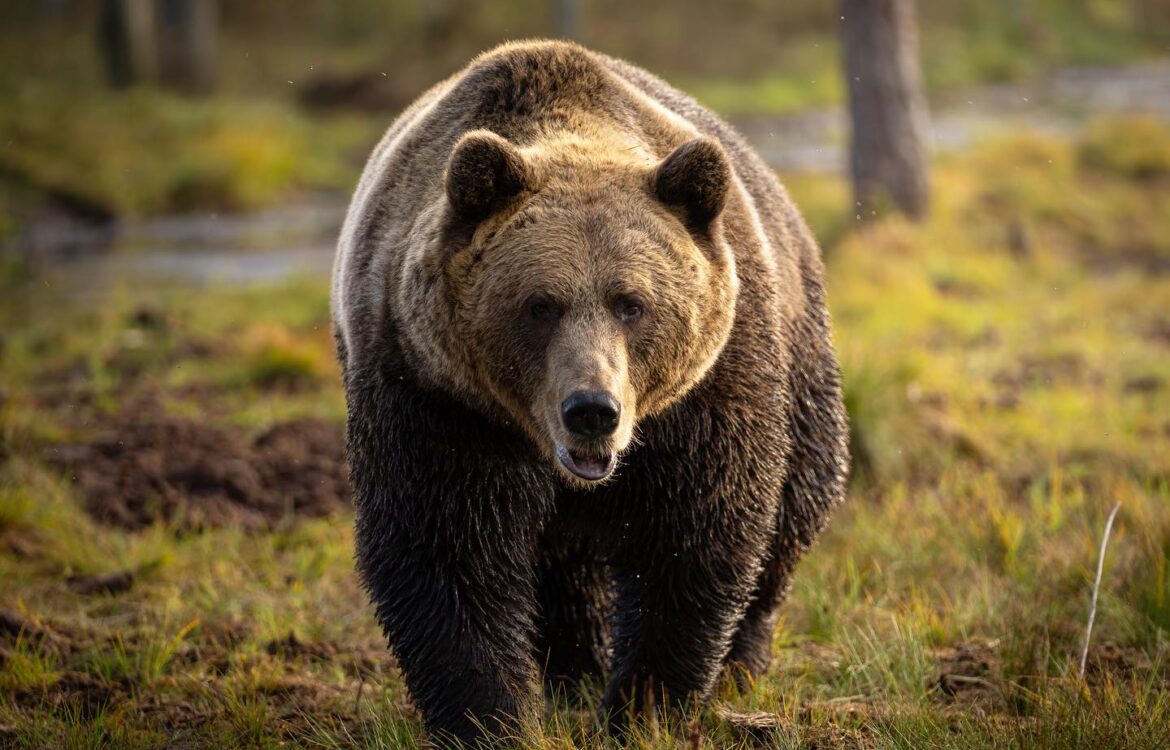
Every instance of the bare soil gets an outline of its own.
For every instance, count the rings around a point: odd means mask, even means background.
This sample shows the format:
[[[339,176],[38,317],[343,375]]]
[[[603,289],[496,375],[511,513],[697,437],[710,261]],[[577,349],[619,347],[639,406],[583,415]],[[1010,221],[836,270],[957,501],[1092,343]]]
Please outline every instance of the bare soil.
[[[939,663],[939,673],[931,685],[942,702],[990,708],[996,705],[1003,696],[1003,688],[999,674],[999,661],[993,649],[986,644],[974,643],[960,643],[952,647],[938,649],[935,655]]]
[[[343,426],[333,422],[307,419],[278,424],[251,441],[240,431],[175,417],[122,415],[108,423],[89,441],[57,446],[50,450],[48,460],[68,473],[79,488],[86,511],[101,523],[135,530],[163,520],[186,530],[237,524],[258,531],[290,519],[324,516],[350,506],[350,493],[345,462]]]

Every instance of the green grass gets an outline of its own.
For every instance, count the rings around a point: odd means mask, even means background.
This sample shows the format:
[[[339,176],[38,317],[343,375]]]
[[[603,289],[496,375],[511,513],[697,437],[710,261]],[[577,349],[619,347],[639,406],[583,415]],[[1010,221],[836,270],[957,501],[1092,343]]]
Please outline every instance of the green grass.
[[[846,189],[837,178],[805,176],[787,182],[827,246],[829,287],[858,464],[848,501],[800,567],[775,636],[776,657],[770,672],[745,696],[723,687],[704,711],[639,727],[627,746],[639,748],[1150,748],[1170,745],[1170,249],[1170,181],[1161,161],[1170,141],[1167,127],[1143,120],[1103,122],[1078,143],[1022,134],[947,156],[934,166],[934,215],[922,226],[887,217],[859,230],[846,219]],[[0,729],[15,747],[152,747],[172,741],[207,747],[404,748],[418,746],[422,729],[352,570],[351,518],[346,514],[253,532],[231,527],[195,532],[162,522],[134,534],[95,524],[82,510],[73,485],[43,462],[48,447],[75,438],[149,393],[169,412],[254,431],[305,413],[341,421],[343,407],[328,334],[326,282],[297,279],[277,288],[118,293],[80,306],[39,287],[11,287],[4,296],[0,415],[0,570],[0,608],[19,614],[39,632],[0,641]],[[598,732],[590,713],[560,701],[511,744],[534,748],[621,747]],[[1106,559],[1088,675],[1081,681],[1077,667],[1102,529],[1112,503],[1123,503]],[[64,584],[69,575],[137,570],[134,586],[122,594],[82,595]]]

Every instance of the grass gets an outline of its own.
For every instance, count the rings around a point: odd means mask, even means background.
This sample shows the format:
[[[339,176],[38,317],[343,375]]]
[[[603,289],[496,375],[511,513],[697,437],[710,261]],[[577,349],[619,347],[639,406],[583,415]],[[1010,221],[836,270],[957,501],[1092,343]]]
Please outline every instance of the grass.
[[[857,469],[848,501],[799,569],[775,636],[777,656],[769,673],[745,696],[724,688],[704,711],[640,727],[627,746],[639,748],[1114,748],[1170,746],[1170,266],[1170,175],[1163,166],[1170,130],[1145,119],[1103,122],[1076,143],[1023,133],[946,156],[934,166],[934,215],[920,226],[885,217],[860,230],[843,218],[846,191],[836,177],[801,176],[788,184],[827,246],[830,296],[853,424]],[[279,287],[166,291],[123,290],[83,306],[36,287],[14,286],[4,294],[0,418],[0,610],[18,614],[34,632],[0,637],[0,737],[14,747],[153,747],[172,742],[205,747],[407,748],[417,746],[422,730],[352,571],[350,516],[278,524],[266,533],[227,527],[194,532],[163,522],[133,534],[97,524],[85,513],[73,485],[43,460],[49,447],[84,435],[149,392],[170,412],[254,431],[305,413],[340,421],[344,412],[328,335],[326,282],[295,280]],[[535,748],[620,747],[598,733],[589,712],[560,701],[511,744]],[[1088,673],[1079,680],[1077,666],[1102,527],[1114,501],[1122,504],[1105,563]],[[136,570],[133,588],[118,594],[81,594],[66,583],[70,576]]]

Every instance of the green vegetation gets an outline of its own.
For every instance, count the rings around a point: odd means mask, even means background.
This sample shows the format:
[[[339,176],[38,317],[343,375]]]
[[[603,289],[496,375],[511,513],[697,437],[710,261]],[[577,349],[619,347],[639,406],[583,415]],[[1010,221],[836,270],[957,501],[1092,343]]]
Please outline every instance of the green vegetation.
[[[1026,79],[1060,65],[1108,65],[1130,62],[1153,55],[1165,54],[1170,18],[1170,3],[1082,2],[1075,8],[1060,0],[1023,2],[970,2],[951,0],[919,4],[921,58],[927,90],[936,93],[959,87]],[[806,12],[803,23],[778,21],[776,27],[763,22],[734,43],[747,46],[741,58],[770,61],[748,70],[727,69],[711,63],[699,69],[691,68],[682,60],[664,63],[661,71],[705,104],[727,115],[752,115],[787,112],[843,102],[846,93],[840,70],[840,50],[834,4],[824,3],[819,13]],[[782,43],[768,38],[778,28],[784,29]],[[796,3],[783,6],[790,13],[797,16]]]
[[[1170,174],[1165,167],[1170,128],[1142,119],[1102,122],[1077,144],[1023,134],[947,157],[936,165],[934,218],[919,227],[886,218],[860,231],[841,216],[847,192],[839,178],[805,176],[788,184],[826,244],[833,312],[854,429],[855,476],[849,500],[799,570],[777,634],[773,670],[746,696],[723,689],[713,707],[693,716],[641,727],[631,747],[1093,748],[1163,747],[1170,743]],[[236,525],[192,531],[178,516],[130,532],[91,520],[77,488],[50,460],[55,449],[117,427],[117,415],[144,409],[252,433],[304,415],[341,423],[343,406],[329,340],[326,284],[302,279],[274,288],[118,292],[96,303],[73,304],[36,285],[10,288],[4,296],[0,410],[0,611],[22,619],[24,634],[0,626],[0,736],[12,747],[152,747],[170,742],[229,747],[416,747],[422,732],[353,571],[349,513],[249,529]],[[560,702],[516,744],[539,748],[619,747],[597,735],[586,707]],[[1080,680],[1077,665],[1102,527],[1113,502],[1123,503],[1106,561],[1088,673]],[[75,580],[132,570],[134,584],[124,591],[84,593]]]
[[[26,86],[0,113],[0,179],[31,187],[100,215],[135,216],[197,210],[240,210],[276,204],[299,191],[349,189],[359,154],[367,151],[375,132],[373,124],[352,117],[315,121],[281,102],[197,101],[146,90],[115,96],[82,96],[49,88]]]
[[[80,1],[68,15],[54,16],[15,6],[0,11],[0,239],[12,233],[23,216],[50,198],[86,213],[129,217],[195,210],[239,210],[279,204],[307,191],[348,189],[371,145],[393,116],[388,112],[324,116],[299,106],[297,99],[313,82],[352,81],[354,75],[382,73],[397,107],[486,48],[505,40],[552,33],[547,4],[521,0],[484,5],[453,1],[424,12],[417,3],[308,0],[290,14],[285,3],[262,0],[223,7],[219,96],[210,102],[145,91],[107,91],[95,43],[96,3]],[[629,58],[675,82],[718,111],[731,115],[786,112],[843,100],[835,4],[811,0],[781,3],[737,2],[713,15],[709,4],[691,0],[668,4],[608,0],[586,5],[585,42],[605,52]],[[920,5],[923,67],[931,90],[1028,77],[1057,65],[1120,63],[1165,54],[1170,37],[1169,0],[1030,0],[941,0]]]

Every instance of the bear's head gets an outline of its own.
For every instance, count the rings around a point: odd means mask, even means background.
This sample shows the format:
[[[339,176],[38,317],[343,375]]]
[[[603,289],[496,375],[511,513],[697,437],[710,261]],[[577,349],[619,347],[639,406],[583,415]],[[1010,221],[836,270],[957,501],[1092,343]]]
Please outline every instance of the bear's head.
[[[443,332],[427,346],[455,387],[474,400],[491,404],[526,432],[571,482],[583,487],[610,477],[622,452],[636,439],[638,420],[662,411],[683,397],[713,364],[730,335],[737,292],[734,256],[724,237],[722,217],[733,177],[725,152],[714,140],[700,137],[684,142],[661,160],[638,145],[566,135],[522,149],[488,130],[467,132],[454,147],[446,169],[444,197],[428,265],[436,293],[415,303],[434,306],[429,329]]]

